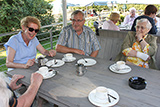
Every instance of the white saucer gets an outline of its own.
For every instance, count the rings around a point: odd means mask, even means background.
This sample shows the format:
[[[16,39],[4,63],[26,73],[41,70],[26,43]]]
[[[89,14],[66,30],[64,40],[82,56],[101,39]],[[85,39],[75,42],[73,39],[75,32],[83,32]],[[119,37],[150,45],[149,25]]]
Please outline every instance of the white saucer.
[[[96,64],[97,63],[96,60],[89,58],[83,58],[85,59],[80,59],[76,62],[79,64],[80,63],[84,64],[84,66],[91,66]],[[87,63],[85,61],[86,59]]]
[[[56,71],[54,70],[51,71],[44,75],[45,74],[43,74],[38,71],[36,71],[36,72],[41,74],[43,77],[43,79],[47,79],[52,77],[56,75]]]
[[[112,72],[117,73],[127,73],[131,71],[131,69],[128,65],[124,65],[127,66],[123,69],[117,70],[116,66],[117,68],[116,64],[112,64],[109,68]]]
[[[44,57],[45,58],[41,57],[44,63],[45,63],[49,60],[48,59]],[[38,57],[35,61],[35,63],[38,63]],[[40,58],[40,57],[39,56],[39,58]],[[43,64],[42,63],[42,65],[43,65]]]
[[[46,64],[46,66],[51,67],[59,67],[65,64],[65,62],[61,60],[57,59],[56,60],[57,63],[55,65],[54,60],[55,59],[48,61]]]
[[[119,96],[117,92],[111,89],[107,88],[109,94],[115,97],[117,99],[112,99],[114,98],[110,97],[111,102],[109,103],[110,102],[103,103],[99,103],[96,98],[96,94],[95,96],[96,92],[96,89],[93,90],[89,93],[88,98],[91,103],[97,106],[104,107],[108,107],[113,106],[118,103],[119,99]]]
[[[76,60],[75,56],[74,58],[73,56],[71,59],[62,58],[63,61],[66,62],[72,62]]]

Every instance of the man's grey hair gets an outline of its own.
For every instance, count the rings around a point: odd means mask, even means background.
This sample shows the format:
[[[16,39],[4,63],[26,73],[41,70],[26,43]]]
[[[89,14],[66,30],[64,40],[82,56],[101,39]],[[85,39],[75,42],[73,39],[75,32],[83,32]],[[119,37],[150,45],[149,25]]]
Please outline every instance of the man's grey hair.
[[[83,19],[85,19],[85,16],[83,12],[79,10],[75,10],[71,15],[71,19],[73,19],[73,17],[79,13],[81,13],[83,15]]]
[[[129,9],[130,13],[133,9],[136,13],[136,9],[133,7]]]
[[[139,23],[147,22],[146,28],[147,27],[149,29],[153,28],[152,27],[152,26],[148,19],[144,18],[140,19],[137,19],[136,24],[137,25]]]
[[[7,87],[7,85],[5,81],[3,81],[5,80],[0,77],[0,102],[2,107],[9,107],[9,98],[11,98],[12,94],[12,93]]]

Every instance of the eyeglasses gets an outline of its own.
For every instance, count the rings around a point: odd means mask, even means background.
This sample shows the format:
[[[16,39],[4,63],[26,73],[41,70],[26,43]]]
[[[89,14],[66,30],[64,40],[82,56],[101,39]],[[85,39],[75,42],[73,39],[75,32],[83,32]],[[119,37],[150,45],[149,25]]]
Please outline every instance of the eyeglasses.
[[[79,20],[71,19],[72,22],[81,22],[85,19],[80,20],[78,19]]]
[[[146,29],[146,27],[140,26],[135,26],[136,29],[140,29],[141,27],[142,30]]]
[[[38,33],[39,29],[35,29],[27,26],[30,32],[36,31],[34,32],[37,33]]]

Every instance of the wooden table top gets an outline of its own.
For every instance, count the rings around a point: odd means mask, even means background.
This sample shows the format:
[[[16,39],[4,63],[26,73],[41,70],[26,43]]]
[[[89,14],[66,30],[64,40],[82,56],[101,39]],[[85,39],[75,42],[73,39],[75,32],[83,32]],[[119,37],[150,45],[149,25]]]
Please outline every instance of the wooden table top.
[[[158,107],[160,104],[160,82],[159,84],[160,76],[160,71],[151,69],[147,69],[135,66],[130,66],[132,70],[128,73],[124,74],[119,74],[111,72],[108,68],[111,65],[115,63],[116,62],[110,61],[106,61],[102,59],[96,58],[92,58],[97,61],[96,65],[91,66],[87,68],[87,72],[82,76],[81,77],[76,75],[76,67],[75,65],[78,59],[80,59],[83,57],[80,55],[74,54],[74,57],[76,57],[76,60],[70,63],[66,63],[62,66],[54,69],[59,71],[59,73],[55,76],[49,79],[45,79],[42,84],[38,92],[38,95],[43,98],[62,107],[67,106],[74,107],[78,106],[79,107],[92,107],[96,106],[92,104],[88,99],[88,94],[97,87],[99,86],[103,86],[114,90],[118,93],[120,98],[119,102],[114,106],[117,107],[136,107],[134,106],[140,107],[138,106],[147,107]],[[30,84],[30,80],[31,74],[32,73],[38,70],[38,67],[36,63],[34,66],[33,66],[28,69],[15,69],[6,73],[10,76],[11,76],[15,74],[20,74],[25,76],[25,78],[20,81],[22,83],[28,86]],[[145,78],[147,82],[147,85],[145,89],[141,90],[136,90],[129,87],[128,83],[128,79],[133,76],[139,76]],[[57,53],[57,54],[54,58],[59,59],[63,59],[63,54],[61,53]],[[53,58],[49,58],[49,59],[53,59]],[[85,57],[87,56],[82,56]]]

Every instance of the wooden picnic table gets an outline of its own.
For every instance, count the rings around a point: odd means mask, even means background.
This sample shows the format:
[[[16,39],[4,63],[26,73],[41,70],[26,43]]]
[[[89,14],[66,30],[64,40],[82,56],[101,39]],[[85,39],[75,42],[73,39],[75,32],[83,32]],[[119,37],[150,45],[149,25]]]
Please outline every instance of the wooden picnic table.
[[[82,76],[77,76],[75,70],[76,72],[76,67],[75,65],[77,61],[78,60],[82,58],[82,56],[78,54],[74,54],[74,57],[76,57],[76,60],[70,63],[65,63],[63,66],[55,68],[54,69],[59,71],[59,73],[55,76],[49,79],[45,79],[42,84],[38,92],[38,96],[42,97],[48,101],[58,105],[61,107],[92,107],[96,106],[94,105],[88,100],[88,96],[90,92],[99,86],[103,86],[114,90],[118,93],[120,98],[119,102],[114,106],[117,107],[158,107],[160,104],[160,82],[159,84],[160,76],[160,72],[159,70],[147,69],[135,66],[130,66],[132,70],[128,73],[124,74],[119,74],[111,72],[108,68],[108,67],[116,62],[112,61],[108,61],[98,58],[92,58],[97,61],[96,65],[91,66],[87,68],[87,72]],[[39,69],[36,63],[35,65],[31,67],[28,69],[15,69],[6,73],[10,76],[11,76],[15,74],[20,74],[25,76],[25,78],[20,81],[22,83],[29,87],[30,81],[31,73],[35,72]],[[136,90],[129,87],[128,83],[128,79],[133,76],[139,76],[145,78],[147,82],[147,85],[145,89],[141,90]],[[64,54],[60,53],[57,53],[57,55],[53,58],[60,59],[62,59]],[[49,57],[48,58],[49,60],[54,59],[50,57]],[[86,58],[88,56],[83,56],[84,57]]]

